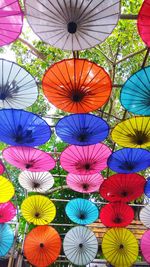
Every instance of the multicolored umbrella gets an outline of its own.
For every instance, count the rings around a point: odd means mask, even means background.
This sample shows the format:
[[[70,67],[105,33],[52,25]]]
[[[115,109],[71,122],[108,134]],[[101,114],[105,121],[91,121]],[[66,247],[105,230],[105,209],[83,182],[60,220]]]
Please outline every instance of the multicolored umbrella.
[[[3,223],[10,221],[16,216],[16,207],[12,204],[14,203],[8,202],[4,203],[1,203],[0,206],[0,224]]]
[[[104,181],[100,187],[100,195],[105,199],[111,202],[121,201],[124,202],[128,202],[132,201],[141,196],[144,192],[144,188],[146,181],[144,177],[138,174],[114,174]],[[135,188],[135,184],[136,186],[136,191]]]
[[[105,257],[110,263],[116,267],[130,267],[136,260],[138,256],[138,251],[139,251],[138,247],[138,243],[132,232],[124,228],[112,228],[107,231],[104,235],[102,242],[102,250]]]
[[[48,198],[44,196],[38,195],[34,195],[28,197],[22,202],[21,209],[23,217],[30,223],[32,223],[36,225],[44,225],[49,223],[55,218],[56,214],[56,210],[55,206],[52,201]]]
[[[109,131],[109,126],[104,120],[97,116],[90,114],[74,114],[72,115],[66,116],[59,120],[56,126],[56,133],[64,142],[75,145],[87,145],[96,144],[102,141],[106,138],[107,138]]]
[[[106,145],[102,144],[95,144],[97,145],[83,146],[76,146],[72,145],[68,147],[61,153],[60,160],[61,166],[67,171],[74,174],[78,174],[82,175],[93,174],[97,173],[107,167],[107,160],[111,153],[111,151]]]
[[[146,150],[147,149],[133,148],[125,148],[121,149],[112,153],[108,159],[107,163],[110,169],[111,169],[116,172],[121,173],[133,173],[141,171],[147,169],[149,166],[150,168],[150,151]]]
[[[61,239],[58,233],[53,227],[49,226],[37,226],[37,227],[31,230],[27,235],[25,239],[24,246],[24,254],[27,259],[32,265],[40,267],[44,267],[48,266],[54,262],[58,257],[60,253],[61,247]]]
[[[85,59],[66,59],[52,65],[46,72],[43,78],[42,83],[43,91],[49,102],[56,106],[58,108],[64,111],[72,113],[87,113],[95,110],[99,108],[105,104],[108,100],[111,93],[112,85],[111,80],[109,76],[105,70],[93,62],[89,61]]]
[[[150,249],[149,251],[150,243],[150,230],[149,230],[147,231],[146,231],[142,237],[140,245],[141,250],[144,257],[146,261],[146,262],[150,263]]]
[[[79,175],[71,174],[72,173],[68,174],[66,178],[66,182],[69,188],[70,188],[75,191],[82,193],[90,193],[99,191],[100,186],[104,180],[101,174],[97,173],[92,175]]]
[[[97,220],[99,215],[99,212],[97,207],[95,204],[88,200],[80,198],[76,198],[78,199],[73,199],[68,202],[66,206],[65,211],[70,220],[78,224],[85,225],[90,224]]]
[[[20,7],[19,1],[17,0],[11,1],[13,0],[4,0],[0,1],[0,46],[3,46],[11,43],[17,39],[21,33],[23,24],[23,13]]]
[[[86,227],[82,226],[77,226],[68,231],[64,239],[63,246],[64,252],[69,261],[77,265],[86,265],[93,261],[97,254],[98,248],[98,242],[93,232]]]
[[[149,176],[146,180],[145,186],[144,189],[144,193],[149,199],[150,197],[150,178]]]
[[[144,0],[144,1],[139,12],[138,17],[137,23],[138,31],[140,35],[140,36],[146,45],[146,46],[150,47],[150,30],[149,32],[150,26],[150,1],[148,0]]]
[[[38,94],[38,90],[37,85],[35,80],[28,71],[27,71],[22,67],[15,63],[4,59],[0,59],[0,106],[1,108],[5,108],[24,109],[30,106],[36,101]]]
[[[14,187],[10,180],[9,180],[2,176],[0,176],[0,203],[4,203],[8,201],[13,197],[15,192]]]
[[[105,225],[108,227],[124,227],[130,224],[134,218],[134,212],[132,208],[128,205],[122,202],[115,202],[113,203],[109,203],[105,205],[105,206],[101,208],[100,213],[100,219],[104,225]]]
[[[83,50],[88,48],[93,47],[102,42],[109,36],[117,24],[120,14],[120,1],[116,0],[106,1],[108,0],[100,1],[89,1],[91,2],[76,0],[64,1],[58,0],[55,4],[51,1],[45,0],[44,3],[37,0],[36,1],[30,0],[25,0],[25,13],[28,21],[30,25],[34,32],[38,35],[40,39],[49,44],[64,50]]]
[[[138,116],[140,117],[133,117],[122,122],[116,125],[112,132],[112,137],[113,141],[117,143],[119,145],[124,147],[137,148],[145,148],[150,146],[150,117],[142,117]]]
[[[47,153],[38,149],[30,147],[20,146],[12,146],[3,150],[3,156],[6,161],[12,165],[20,169],[25,170],[36,172],[41,172],[50,170],[54,168],[55,166],[55,160]]]
[[[146,205],[148,206],[143,207],[140,212],[139,217],[141,222],[148,228],[150,228],[150,206]]]
[[[5,224],[0,224],[0,257],[4,257],[9,251],[13,244],[14,239],[14,235],[12,230],[10,226],[11,225]]]

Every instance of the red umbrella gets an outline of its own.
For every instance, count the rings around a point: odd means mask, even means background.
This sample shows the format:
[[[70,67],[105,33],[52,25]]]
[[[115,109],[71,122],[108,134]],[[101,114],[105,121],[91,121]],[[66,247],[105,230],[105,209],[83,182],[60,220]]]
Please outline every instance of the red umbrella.
[[[125,202],[129,202],[141,196],[144,192],[144,186],[146,182],[145,178],[142,176],[138,174],[115,174],[111,176],[103,182],[100,188],[100,195],[105,199],[111,202],[121,201]]]
[[[137,24],[139,33],[142,39],[147,46],[150,47],[150,0],[144,0],[144,1],[140,10],[138,16]]]

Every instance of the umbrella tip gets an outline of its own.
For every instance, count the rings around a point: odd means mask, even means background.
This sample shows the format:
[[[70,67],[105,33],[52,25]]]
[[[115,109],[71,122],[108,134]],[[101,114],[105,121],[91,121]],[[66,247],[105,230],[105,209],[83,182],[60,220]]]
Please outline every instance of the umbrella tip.
[[[42,243],[40,243],[40,247],[43,248],[44,246],[44,244]]]
[[[77,24],[75,22],[71,21],[72,22],[69,22],[67,26],[68,32],[72,34],[76,33],[77,29]]]

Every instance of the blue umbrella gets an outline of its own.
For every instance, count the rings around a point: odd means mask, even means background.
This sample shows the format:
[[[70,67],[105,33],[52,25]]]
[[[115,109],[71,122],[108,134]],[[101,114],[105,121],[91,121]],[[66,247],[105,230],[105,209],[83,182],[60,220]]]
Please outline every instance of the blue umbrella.
[[[6,255],[12,246],[13,244],[14,239],[14,235],[11,228],[8,224],[0,224],[0,257],[2,257]]]
[[[121,173],[135,173],[144,170],[150,166],[150,153],[148,150],[139,148],[124,148],[122,149],[121,149],[112,153],[107,162],[109,168],[116,172]]]
[[[106,138],[107,138],[109,131],[109,127],[107,123],[101,118],[91,114],[73,114],[60,119],[56,126],[56,133],[64,142],[75,145],[80,145],[82,146],[96,144],[102,141]]]
[[[149,116],[150,114],[150,67],[145,67],[134,74],[129,78],[123,86],[121,91],[120,100],[124,108],[131,112],[137,114]]]
[[[97,220],[99,215],[99,212],[97,206],[93,203],[91,201],[80,198],[76,198],[78,199],[74,199],[68,202],[65,209],[67,216],[74,222],[78,224],[85,225],[90,224]]]
[[[16,109],[3,109],[1,110],[0,111],[0,141],[4,142],[4,143],[12,145],[31,146],[38,146],[43,144],[48,141],[51,135],[51,131],[49,125],[41,118],[33,113],[22,110]]]
[[[144,188],[144,192],[147,197],[150,198],[150,177],[146,179],[146,183]]]

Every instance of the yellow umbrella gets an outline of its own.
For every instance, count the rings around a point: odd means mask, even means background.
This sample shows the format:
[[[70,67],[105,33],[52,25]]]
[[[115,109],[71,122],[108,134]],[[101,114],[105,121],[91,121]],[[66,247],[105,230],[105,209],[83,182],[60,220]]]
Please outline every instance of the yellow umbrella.
[[[21,209],[23,217],[30,223],[32,223],[36,225],[44,225],[49,223],[55,218],[56,214],[56,210],[55,206],[52,201],[48,198],[44,196],[39,195],[35,195],[33,196],[27,197],[23,202],[21,206]]]
[[[110,228],[105,234],[102,241],[102,250],[104,255],[108,262],[109,262],[116,267],[129,267],[136,261],[138,254],[138,243],[132,232],[127,229],[123,228]]]
[[[138,116],[140,117],[134,117],[126,120],[116,125],[112,132],[112,137],[113,141],[120,145],[120,146],[134,148],[142,148],[149,147],[150,145],[150,117],[142,117]]]
[[[10,200],[13,196],[15,192],[14,187],[10,181],[4,177],[2,176],[0,176],[0,203],[4,203]]]

